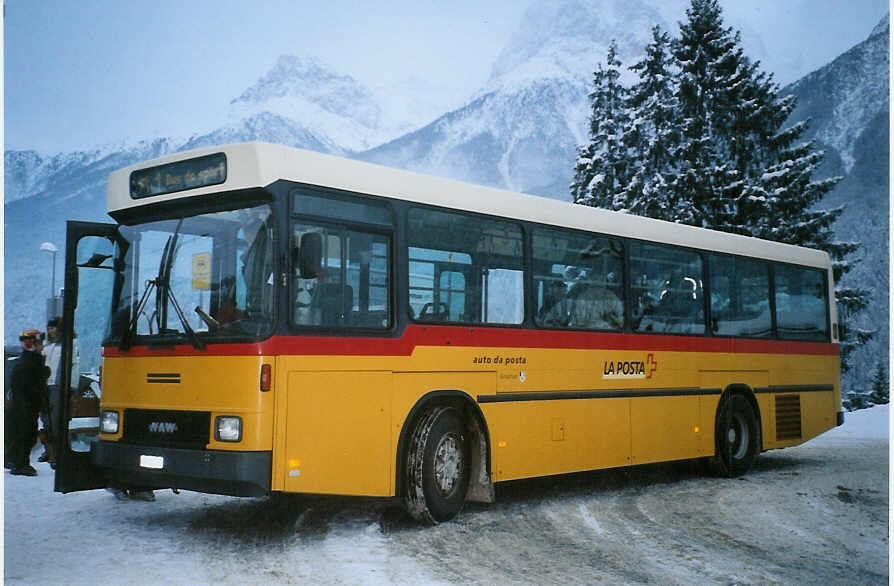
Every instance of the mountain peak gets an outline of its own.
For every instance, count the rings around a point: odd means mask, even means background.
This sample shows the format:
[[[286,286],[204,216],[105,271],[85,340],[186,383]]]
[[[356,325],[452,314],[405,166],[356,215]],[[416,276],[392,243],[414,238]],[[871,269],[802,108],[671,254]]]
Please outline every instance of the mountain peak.
[[[873,37],[877,35],[883,34],[887,36],[889,33],[889,13],[886,13],[879,22],[873,29],[869,37]]]
[[[349,76],[335,72],[334,68],[328,65],[318,57],[310,55],[301,56],[291,55],[280,55],[274,66],[256,85],[261,84],[269,86],[278,86],[282,89],[290,89],[294,92],[303,89],[297,86],[299,82],[311,82],[318,83],[323,82],[357,83]]]
[[[828,64],[781,90],[782,94],[795,94],[798,98],[797,106],[790,116],[790,120],[811,119],[813,129],[810,137],[818,139],[824,147],[832,147],[840,157],[844,172],[849,175],[857,159],[857,147],[861,135],[874,118],[881,115],[887,120],[889,105],[889,55],[888,16],[886,15],[873,30],[867,39],[853,47]]]
[[[319,58],[312,56],[281,55],[270,70],[238,97],[231,101],[230,108],[231,119],[238,120],[256,119],[261,113],[271,113],[283,116],[306,127],[310,133],[319,136],[329,134],[333,141],[353,150],[369,148],[380,131],[381,110],[371,91],[349,75],[337,71]]]
[[[309,56],[281,55],[271,69],[238,97],[231,101],[231,105],[256,104],[278,98],[290,97],[304,99],[320,104],[324,109],[335,112],[344,108],[346,99],[369,101],[370,96],[369,91],[349,75],[339,73],[317,57]]]
[[[650,39],[649,32],[655,24],[668,28],[660,14],[650,6],[638,0],[538,0],[527,9],[518,28],[494,64],[490,82],[518,73],[519,69],[530,69],[529,64],[534,63],[543,70],[589,76],[597,63],[593,60],[594,53],[604,54],[611,40],[617,40],[619,57],[631,60],[640,55]],[[543,69],[547,63],[553,66]]]

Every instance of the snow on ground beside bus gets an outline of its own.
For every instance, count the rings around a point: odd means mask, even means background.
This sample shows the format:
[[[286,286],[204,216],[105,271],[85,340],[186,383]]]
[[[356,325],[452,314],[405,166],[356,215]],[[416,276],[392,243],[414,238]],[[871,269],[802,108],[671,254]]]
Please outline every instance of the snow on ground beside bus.
[[[158,490],[156,502],[120,501],[104,490],[64,495],[53,492],[53,475],[47,464],[37,464],[37,478],[4,475],[4,581],[8,584],[230,584],[253,583],[386,584],[585,583],[706,584],[823,583],[888,583],[888,405],[846,414],[845,425],[799,447],[763,454],[746,477],[731,479],[704,477],[688,464],[665,464],[508,483],[497,486],[497,502],[491,505],[469,504],[455,521],[430,528],[417,527],[391,501],[337,497],[295,496],[255,499]]]
[[[845,413],[845,425],[830,431],[823,435],[820,441],[836,439],[888,439],[890,435],[890,405],[880,405],[869,408]]]

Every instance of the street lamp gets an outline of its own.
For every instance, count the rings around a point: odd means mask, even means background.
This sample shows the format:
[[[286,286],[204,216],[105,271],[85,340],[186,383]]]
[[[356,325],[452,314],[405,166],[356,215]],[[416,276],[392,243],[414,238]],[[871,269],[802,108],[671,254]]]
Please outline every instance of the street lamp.
[[[55,298],[55,274],[56,258],[56,254],[58,250],[54,244],[50,242],[43,242],[40,247],[40,251],[43,251],[52,253],[52,261],[53,259],[52,268],[51,294],[50,298],[52,299]]]

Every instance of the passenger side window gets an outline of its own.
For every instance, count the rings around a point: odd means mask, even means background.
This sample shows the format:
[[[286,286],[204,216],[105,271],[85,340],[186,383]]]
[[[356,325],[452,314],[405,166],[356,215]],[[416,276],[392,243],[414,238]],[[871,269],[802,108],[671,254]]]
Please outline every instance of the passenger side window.
[[[780,264],[775,264],[774,269],[775,295],[777,330],[780,338],[787,339],[824,341],[829,339],[827,308],[827,297],[826,276],[823,271]]]
[[[769,266],[766,262],[738,257],[711,255],[709,259],[711,286],[711,309],[712,331],[716,334],[724,336],[767,337],[772,335],[772,320],[770,310]]]
[[[631,288],[633,329],[639,332],[705,334],[703,278],[703,262],[700,254],[683,249],[635,242],[630,245]]]
[[[408,215],[409,265],[409,301],[412,318],[418,321],[505,324],[521,324],[524,317],[523,249],[521,228],[514,223],[457,213],[451,213],[412,207]]]
[[[409,270],[409,285],[410,305],[413,317],[427,321],[470,321],[465,317],[466,305],[466,285],[467,275],[471,275],[471,257],[467,254],[414,247],[409,248],[410,255]]]
[[[533,256],[535,289],[536,293],[535,322],[539,327],[547,327],[595,330],[622,330],[624,325],[623,278],[624,248],[620,241],[575,232],[536,228],[533,233]]]
[[[292,229],[293,279],[292,322],[296,325],[334,327],[348,326],[362,328],[384,329],[390,327],[390,237],[383,235],[295,222]],[[302,246],[310,246],[307,234],[319,234],[319,260],[319,265],[310,270],[300,262]]]

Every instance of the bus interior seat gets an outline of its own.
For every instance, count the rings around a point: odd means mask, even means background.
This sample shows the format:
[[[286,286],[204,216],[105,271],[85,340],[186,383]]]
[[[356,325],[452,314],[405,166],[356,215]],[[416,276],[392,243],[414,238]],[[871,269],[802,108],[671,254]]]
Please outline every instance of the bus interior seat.
[[[312,304],[313,308],[319,310],[321,325],[345,325],[350,323],[351,311],[353,304],[353,290],[351,286],[338,283],[322,283],[317,286]]]

